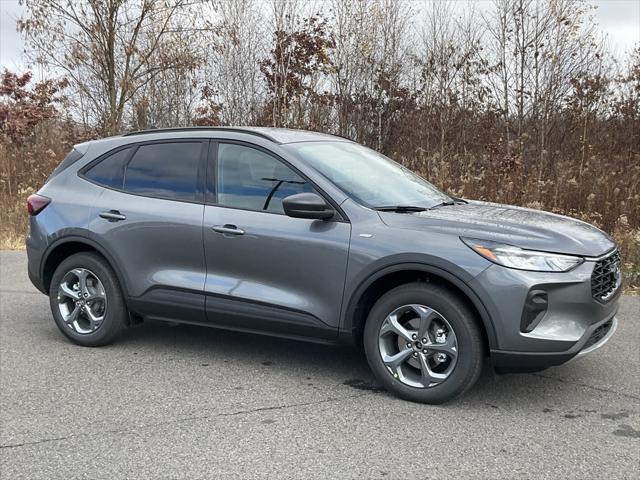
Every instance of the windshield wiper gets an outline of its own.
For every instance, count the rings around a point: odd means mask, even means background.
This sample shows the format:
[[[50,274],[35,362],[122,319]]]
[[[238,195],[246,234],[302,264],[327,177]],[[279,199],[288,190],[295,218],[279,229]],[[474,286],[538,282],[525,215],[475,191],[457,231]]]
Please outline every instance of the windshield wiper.
[[[428,210],[426,207],[415,206],[409,205],[397,205],[395,206],[385,206],[375,207],[374,210],[386,212],[385,211],[402,213],[409,212],[420,212]]]
[[[455,198],[454,200],[446,201],[442,202],[430,207],[429,210],[438,208],[440,207],[458,205],[465,204],[469,203],[465,201],[464,200]]]
[[[426,207],[410,205],[400,205],[384,206],[374,207],[375,210],[380,211],[385,211],[402,213],[421,212],[441,207],[468,203],[464,200],[453,197],[453,199],[439,203],[430,207]]]
[[[439,203],[430,207],[429,210],[439,208],[439,207],[450,206],[454,205],[457,203],[454,201],[446,201]]]

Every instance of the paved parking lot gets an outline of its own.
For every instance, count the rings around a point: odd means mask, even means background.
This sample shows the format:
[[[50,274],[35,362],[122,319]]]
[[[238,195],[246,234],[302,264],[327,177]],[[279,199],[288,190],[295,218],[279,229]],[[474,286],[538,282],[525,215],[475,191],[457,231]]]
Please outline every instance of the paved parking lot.
[[[640,297],[623,297],[619,331],[605,348],[588,357],[538,374],[497,376],[487,367],[478,385],[463,398],[444,406],[426,406],[398,400],[377,388],[362,357],[356,351],[188,326],[173,327],[154,322],[132,329],[115,345],[98,349],[74,347],[58,332],[49,314],[48,299],[36,291],[26,278],[26,258],[23,252],[1,252],[0,257],[0,474],[2,479],[107,478],[495,478],[637,478],[640,459]]]

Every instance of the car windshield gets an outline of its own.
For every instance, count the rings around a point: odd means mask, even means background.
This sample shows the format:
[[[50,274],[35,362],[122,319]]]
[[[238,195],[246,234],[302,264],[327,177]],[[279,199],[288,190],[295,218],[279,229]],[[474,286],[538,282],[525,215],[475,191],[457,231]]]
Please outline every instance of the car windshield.
[[[431,184],[411,171],[381,154],[361,145],[347,142],[302,142],[282,145],[288,150],[296,154],[311,166],[334,183],[346,193],[357,201],[371,208],[412,206],[428,208],[447,202],[452,202],[451,198]]]

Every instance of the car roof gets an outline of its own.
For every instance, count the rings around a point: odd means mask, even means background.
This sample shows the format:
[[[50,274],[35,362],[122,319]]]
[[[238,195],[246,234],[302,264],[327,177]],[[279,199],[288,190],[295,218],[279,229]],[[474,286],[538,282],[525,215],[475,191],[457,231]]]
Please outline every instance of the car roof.
[[[350,140],[338,136],[305,130],[283,128],[247,126],[239,127],[225,127],[219,126],[211,127],[206,126],[202,127],[190,127],[158,129],[153,129],[131,132],[121,135],[124,137],[138,136],[143,137],[148,135],[161,136],[165,133],[169,136],[173,136],[177,133],[185,132],[191,133],[211,133],[211,138],[215,137],[215,132],[221,132],[247,134],[260,137],[278,144],[314,141],[348,141]]]

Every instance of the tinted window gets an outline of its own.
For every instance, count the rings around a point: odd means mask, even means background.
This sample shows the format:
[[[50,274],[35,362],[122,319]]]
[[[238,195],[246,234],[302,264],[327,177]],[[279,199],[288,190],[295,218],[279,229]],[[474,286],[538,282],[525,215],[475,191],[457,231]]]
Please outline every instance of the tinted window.
[[[238,208],[277,213],[283,213],[282,200],[287,196],[303,192],[312,192],[312,188],[305,180],[284,164],[270,155],[256,149],[240,145],[230,144],[220,144],[218,151],[217,192],[218,204]]]
[[[84,174],[87,178],[101,185],[112,188],[118,189],[122,189],[124,168],[125,164],[130,152],[131,148],[125,148],[114,153],[105,158]]]
[[[145,145],[140,146],[127,166],[125,173],[124,190],[133,193],[164,198],[191,201],[196,199],[198,171],[201,147],[201,142],[188,143],[165,143]]]

